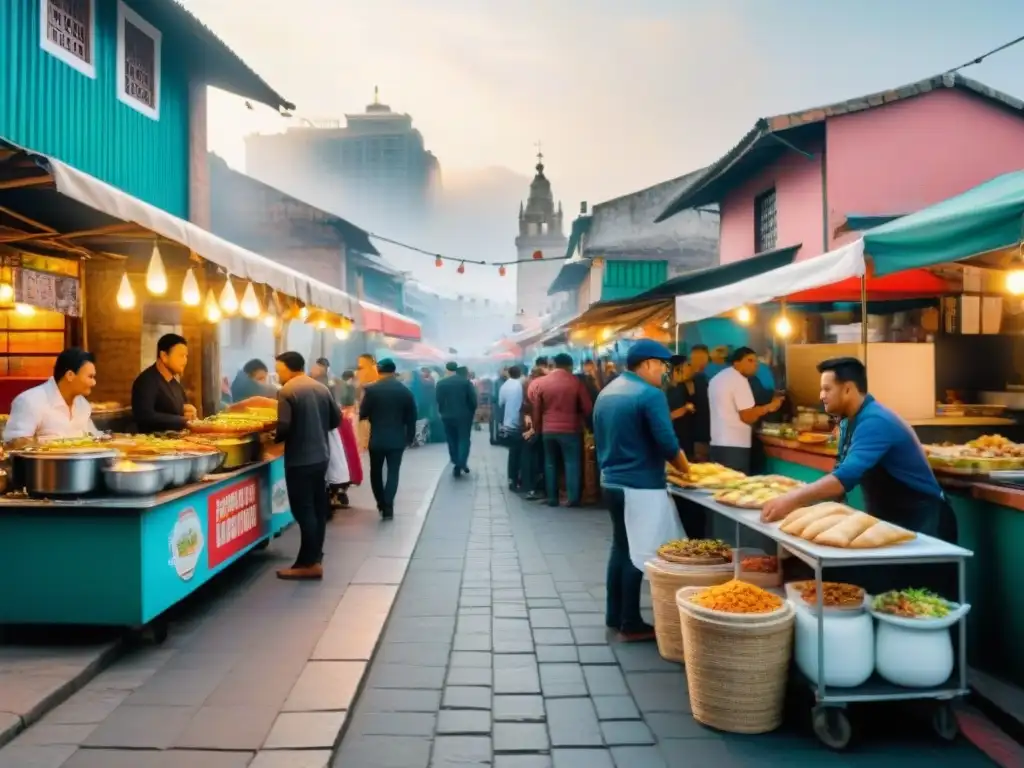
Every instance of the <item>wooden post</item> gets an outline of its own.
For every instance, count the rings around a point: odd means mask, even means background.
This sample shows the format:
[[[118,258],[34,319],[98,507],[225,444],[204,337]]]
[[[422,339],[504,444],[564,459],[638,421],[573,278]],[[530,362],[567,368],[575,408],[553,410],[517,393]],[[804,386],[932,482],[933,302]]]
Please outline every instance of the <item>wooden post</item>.
[[[221,368],[220,355],[220,325],[203,321],[200,326],[201,350],[201,401],[199,405],[201,418],[218,412],[221,398],[220,375]],[[206,262],[203,269],[204,275],[203,288],[207,289],[212,285],[216,275],[216,266]]]

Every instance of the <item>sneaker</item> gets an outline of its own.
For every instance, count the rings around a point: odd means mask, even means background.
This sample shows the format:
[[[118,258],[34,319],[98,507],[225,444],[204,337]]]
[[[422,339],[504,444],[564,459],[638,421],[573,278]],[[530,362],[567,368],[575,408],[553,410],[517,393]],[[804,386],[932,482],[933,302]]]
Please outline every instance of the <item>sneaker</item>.
[[[627,629],[621,629],[619,632],[619,638],[621,642],[640,642],[651,641],[655,639],[655,632],[654,627],[646,624],[642,624],[636,627]]]
[[[384,507],[381,512],[382,519],[386,521],[393,520],[394,514],[393,507]]]
[[[454,466],[452,472],[453,478],[459,478],[461,474],[461,470],[460,468],[456,466],[455,468]]]
[[[341,509],[349,509],[351,506],[349,498],[346,492],[343,491],[338,493],[337,497],[337,501],[338,505]]]
[[[277,578],[284,580],[322,580],[323,576],[323,567],[319,564],[315,564],[310,566],[285,568],[277,571]]]

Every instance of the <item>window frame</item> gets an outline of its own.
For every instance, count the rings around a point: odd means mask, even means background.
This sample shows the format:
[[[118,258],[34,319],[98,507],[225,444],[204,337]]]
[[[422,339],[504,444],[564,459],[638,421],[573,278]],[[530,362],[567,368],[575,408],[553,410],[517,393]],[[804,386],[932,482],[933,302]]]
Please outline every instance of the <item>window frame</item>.
[[[773,186],[756,195],[753,200],[754,236],[754,254],[775,250],[778,246],[778,206],[777,187]],[[764,208],[764,204],[770,197],[772,201],[772,207],[774,211],[774,241],[768,248],[763,241],[764,234],[762,230],[762,215]]]
[[[96,80],[96,0],[87,0],[89,9],[89,23],[88,40],[91,62],[86,62],[65,49],[49,40],[47,35],[49,8],[51,0],[39,0],[40,8],[40,46],[43,51],[53,56],[85,76]]]
[[[118,0],[117,11],[117,51],[116,88],[119,101],[155,121],[160,120],[160,103],[162,87],[162,33],[130,7],[125,4],[124,0]],[[126,49],[125,42],[125,25],[127,21],[152,39],[154,46],[154,64],[153,81],[154,107],[145,104],[127,93],[124,86]]]

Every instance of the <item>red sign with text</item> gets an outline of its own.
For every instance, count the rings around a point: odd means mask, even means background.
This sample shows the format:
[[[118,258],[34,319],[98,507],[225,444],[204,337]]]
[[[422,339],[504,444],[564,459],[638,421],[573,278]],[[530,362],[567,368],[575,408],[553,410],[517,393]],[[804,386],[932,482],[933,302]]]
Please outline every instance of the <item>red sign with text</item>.
[[[261,536],[261,522],[259,510],[259,491],[257,477],[251,477],[211,493],[208,498],[208,567],[213,569],[259,540]]]

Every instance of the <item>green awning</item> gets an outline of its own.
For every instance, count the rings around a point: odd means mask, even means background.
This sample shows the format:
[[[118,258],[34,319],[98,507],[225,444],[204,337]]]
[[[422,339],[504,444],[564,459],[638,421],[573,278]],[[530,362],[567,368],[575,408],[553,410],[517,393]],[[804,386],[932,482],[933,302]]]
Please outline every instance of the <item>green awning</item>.
[[[851,214],[847,215],[845,224],[843,228],[852,232],[856,232],[865,231],[888,223],[903,217],[908,214],[902,213],[900,214],[878,215],[867,215]]]
[[[634,297],[631,301],[636,302],[673,298],[679,295],[685,295],[712,290],[785,266],[793,262],[802,243],[759,253],[743,260],[691,272],[671,279]]]
[[[964,193],[865,232],[864,237],[866,253],[871,257],[875,275],[881,276],[906,270],[962,260],[984,253],[1015,246],[1020,243],[1024,234],[1024,171],[1016,171],[999,176]]]

